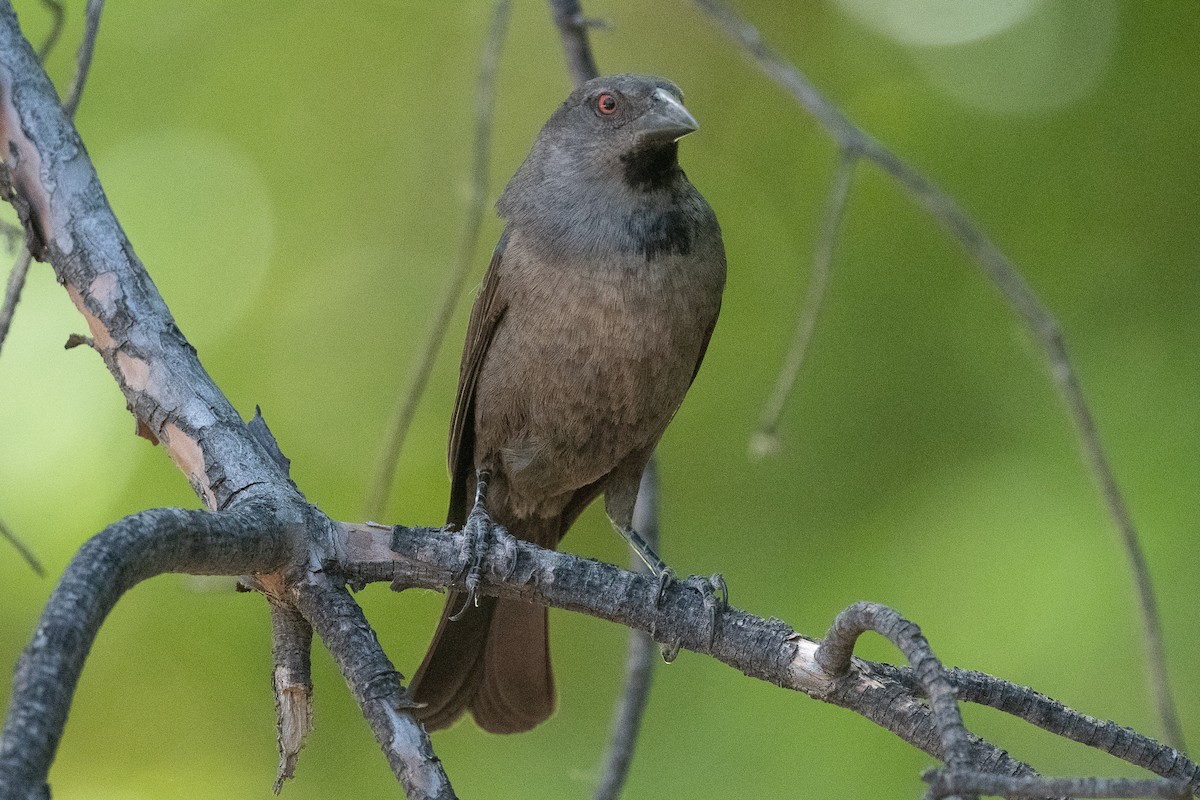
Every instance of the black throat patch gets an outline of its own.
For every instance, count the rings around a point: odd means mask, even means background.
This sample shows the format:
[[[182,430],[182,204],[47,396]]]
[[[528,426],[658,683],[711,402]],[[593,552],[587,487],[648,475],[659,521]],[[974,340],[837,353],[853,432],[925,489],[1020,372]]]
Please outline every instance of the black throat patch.
[[[648,192],[663,188],[670,184],[680,171],[677,158],[678,146],[675,141],[668,144],[642,148],[622,155],[621,160],[624,166],[624,179],[627,185],[637,191]]]

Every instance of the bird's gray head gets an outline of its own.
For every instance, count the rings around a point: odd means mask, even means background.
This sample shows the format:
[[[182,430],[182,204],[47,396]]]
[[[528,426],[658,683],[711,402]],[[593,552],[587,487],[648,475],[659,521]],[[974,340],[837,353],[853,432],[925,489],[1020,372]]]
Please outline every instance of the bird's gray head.
[[[697,195],[678,165],[678,140],[700,126],[684,106],[680,90],[668,80],[651,76],[625,74],[595,78],[580,86],[559,106],[541,130],[528,157],[516,173],[497,204],[500,215],[516,225],[578,249],[595,249],[607,241],[618,247],[651,252],[630,230],[636,231],[647,220],[655,221],[679,204],[684,196]]]

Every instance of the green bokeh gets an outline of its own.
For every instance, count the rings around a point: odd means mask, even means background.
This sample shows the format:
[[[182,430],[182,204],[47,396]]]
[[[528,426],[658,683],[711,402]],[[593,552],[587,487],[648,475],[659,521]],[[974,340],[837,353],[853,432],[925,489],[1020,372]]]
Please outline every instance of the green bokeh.
[[[835,151],[822,132],[683,1],[594,0],[585,9],[614,23],[594,38],[602,68],[664,74],[680,84],[704,129],[682,145],[685,168],[719,213],[731,267],[724,309],[704,369],[663,443],[665,555],[679,572],[724,572],[738,605],[819,636],[839,609],[860,598],[889,603],[920,623],[944,660],[1031,685],[1089,713],[1156,733],[1126,563],[1034,344],[970,260],[876,168],[858,168],[827,306],[775,457],[751,463],[745,451],[800,306]],[[336,518],[358,519],[384,424],[423,340],[465,219],[475,72],[490,4],[443,0],[402,3],[149,3],[109,3],[79,126],[119,219],[210,372],[246,417],[260,404],[307,495]],[[1018,27],[976,44],[933,49],[896,43],[828,3],[743,0],[737,7],[849,114],[953,194],[1014,259],[1062,323],[1114,464],[1140,526],[1163,608],[1170,664],[1187,734],[1200,741],[1200,694],[1188,668],[1200,655],[1197,613],[1200,350],[1200,134],[1200,5],[1048,2]],[[275,764],[267,610],[224,583],[165,576],[132,590],[104,627],[85,672],[51,778],[59,798],[268,797]],[[80,543],[115,518],[152,506],[198,504],[165,455],[137,437],[118,391],[94,353],[60,347],[83,323],[45,265],[36,265],[0,367],[0,513],[57,576]],[[928,758],[857,716],[752,680],[687,652],[659,672],[628,797],[917,797]],[[434,740],[462,797],[588,797],[620,681],[625,631],[584,617],[553,612],[560,712],[534,734],[490,738],[466,722]],[[493,194],[516,167],[541,123],[569,88],[544,2],[516,1],[498,89]],[[395,796],[394,780],[329,659],[318,647],[316,728],[286,797]],[[404,454],[387,520],[433,525],[444,512],[446,430],[469,299],[463,298]],[[359,596],[399,669],[411,674],[431,631],[441,598],[372,587]],[[1137,774],[1132,770],[987,711],[970,711],[976,730],[1049,773]],[[0,674],[8,675],[51,588],[0,545]],[[565,541],[571,550],[624,564],[623,547],[594,509]],[[74,1],[66,37],[48,65],[60,87],[68,82],[84,4]],[[25,29],[36,38],[48,27],[40,3],[17,3]],[[477,261],[480,274],[500,225],[489,217]],[[894,661],[889,647],[868,638],[863,654]]]

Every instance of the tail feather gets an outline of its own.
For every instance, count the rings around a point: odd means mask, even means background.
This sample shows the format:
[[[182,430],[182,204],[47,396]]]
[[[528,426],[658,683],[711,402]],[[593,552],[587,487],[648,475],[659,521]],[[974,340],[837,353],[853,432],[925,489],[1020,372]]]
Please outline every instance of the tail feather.
[[[492,733],[524,732],[546,720],[555,710],[555,690],[550,658],[547,608],[518,601],[480,597],[478,607],[469,609],[457,622],[449,619],[465,602],[465,594],[451,591],[430,648],[411,682],[410,696],[421,705],[412,712],[431,731],[448,727],[469,709],[480,727]],[[533,524],[527,523],[512,533],[544,546],[556,546],[560,536],[558,520],[538,520]]]
[[[423,705],[412,712],[430,730],[438,730],[449,726],[466,710],[481,681],[484,667],[484,652],[497,602],[495,598],[480,596],[478,607],[470,609],[456,622],[448,618],[461,609],[467,598],[463,592],[450,592],[432,643],[410,684],[410,695],[415,702]]]
[[[482,680],[470,706],[476,723],[490,733],[513,733],[527,731],[549,718],[555,709],[556,696],[550,660],[548,633],[548,612],[546,608],[515,601],[499,601],[484,652]]]

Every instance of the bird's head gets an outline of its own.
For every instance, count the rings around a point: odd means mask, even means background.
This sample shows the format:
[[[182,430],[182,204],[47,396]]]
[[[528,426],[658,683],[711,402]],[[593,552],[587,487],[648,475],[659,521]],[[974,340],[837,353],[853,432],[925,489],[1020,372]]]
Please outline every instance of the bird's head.
[[[539,135],[539,144],[545,146],[547,157],[567,172],[619,175],[632,184],[652,183],[677,169],[677,141],[700,127],[684,105],[681,91],[671,81],[651,76],[623,74],[596,78],[578,87],[554,113]]]

